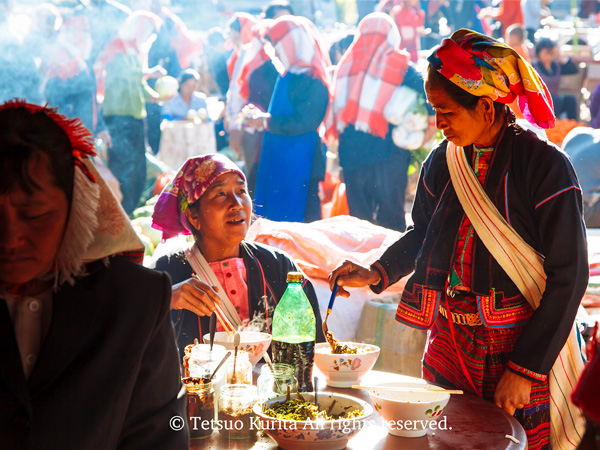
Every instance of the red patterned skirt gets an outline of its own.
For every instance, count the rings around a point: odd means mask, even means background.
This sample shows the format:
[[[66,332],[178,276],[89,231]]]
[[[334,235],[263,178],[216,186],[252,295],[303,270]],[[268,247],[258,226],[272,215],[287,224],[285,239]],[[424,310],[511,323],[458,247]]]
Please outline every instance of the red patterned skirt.
[[[438,314],[438,318],[430,330],[423,360],[423,378],[432,382],[472,392],[473,388],[464,373],[457,354],[456,346],[477,391],[476,395],[493,402],[496,387],[507,367],[512,350],[524,327],[518,327],[501,329],[489,328],[483,325],[473,326],[454,324],[455,347],[448,321],[442,314]],[[527,435],[529,450],[549,449],[550,413],[550,397],[547,379],[544,383],[532,382],[530,403],[523,408],[516,411],[514,417],[521,423]],[[448,298],[449,309],[454,313],[477,314],[477,307],[474,299],[460,297]],[[442,298],[442,305],[446,300]]]

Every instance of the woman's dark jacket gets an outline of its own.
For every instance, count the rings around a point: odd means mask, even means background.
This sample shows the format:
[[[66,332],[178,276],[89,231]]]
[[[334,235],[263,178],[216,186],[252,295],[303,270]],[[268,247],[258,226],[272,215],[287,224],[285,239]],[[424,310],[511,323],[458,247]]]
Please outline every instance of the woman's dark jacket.
[[[540,306],[533,312],[515,285],[476,236],[473,246],[471,291],[477,298],[480,315],[485,325],[500,328],[526,324],[511,356],[511,363],[536,374],[548,374],[570,331],[580,302],[586,289],[589,274],[585,228],[582,217],[582,195],[577,178],[568,156],[556,147],[538,139],[533,132],[509,126],[493,153],[484,189],[503,217],[525,241],[543,256],[547,282]],[[422,314],[420,328],[428,328],[437,317],[438,303],[445,290],[455,252],[459,228],[465,215],[452,185],[446,161],[447,141],[443,140],[429,155],[422,168],[412,213],[414,224],[399,240],[391,246],[373,266],[381,272],[381,281],[372,288],[378,293],[408,274],[415,271],[407,283],[398,308],[397,319],[409,324],[411,315]],[[467,147],[467,159],[471,160],[472,147]]]
[[[253,242],[243,241],[240,246],[240,252],[246,268],[247,274],[249,309],[251,318],[257,313],[266,316],[269,320],[269,333],[274,310],[287,287],[287,273],[300,270],[290,257],[282,251],[269,246]],[[202,342],[202,335],[209,332],[209,318],[205,316],[200,318],[201,333],[199,329],[198,315],[188,310],[172,310],[171,315],[175,329],[175,333],[180,353],[183,355],[185,346],[193,343],[195,338]],[[171,277],[173,284],[179,283],[191,277],[192,269],[182,252],[173,255],[161,257],[156,264],[156,269],[166,271]],[[323,342],[324,338],[318,301],[313,286],[309,280],[305,278],[304,291],[313,309],[316,320],[316,342]],[[265,296],[268,307],[265,308]]]

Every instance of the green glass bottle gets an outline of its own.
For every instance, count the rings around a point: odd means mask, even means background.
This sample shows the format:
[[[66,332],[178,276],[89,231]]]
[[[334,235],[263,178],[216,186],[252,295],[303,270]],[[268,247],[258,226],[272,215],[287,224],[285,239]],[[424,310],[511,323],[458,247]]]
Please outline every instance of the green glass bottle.
[[[281,299],[275,309],[272,325],[272,342],[271,346],[274,363],[288,364],[294,366],[298,385],[298,390],[302,392],[313,391],[312,376],[312,370],[314,359],[314,352],[316,333],[316,321],[313,309],[302,287],[303,275],[298,272],[290,272],[287,276],[288,286]]]

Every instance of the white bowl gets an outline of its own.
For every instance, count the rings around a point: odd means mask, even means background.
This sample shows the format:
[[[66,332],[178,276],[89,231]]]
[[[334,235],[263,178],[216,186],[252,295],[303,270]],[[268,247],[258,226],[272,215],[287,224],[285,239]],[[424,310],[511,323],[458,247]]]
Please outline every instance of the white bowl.
[[[316,344],[314,362],[317,367],[323,374],[326,378],[327,385],[334,387],[347,388],[359,383],[362,378],[367,372],[371,370],[376,362],[380,352],[380,348],[374,345],[368,344],[348,342],[341,342],[339,343],[349,345],[363,349],[371,349],[365,353],[351,354],[331,354],[331,348],[328,342]]]
[[[248,331],[240,331],[240,350],[244,350],[249,354],[249,358],[253,368],[262,357],[262,352],[267,350],[271,343],[271,336],[269,333]],[[229,336],[224,332],[216,332],[215,335],[214,343],[224,346],[228,350],[234,350],[233,335]],[[210,341],[208,333],[203,336],[204,343],[209,343]]]
[[[424,436],[427,432],[428,428],[435,429],[442,424],[432,423],[439,419],[450,398],[450,394],[445,393],[442,388],[421,383],[408,383],[396,382],[375,385],[375,387],[428,388],[433,392],[424,393],[416,392],[402,392],[389,390],[369,389],[369,397],[374,408],[385,421],[389,433],[396,436],[411,437],[417,437]]]
[[[372,406],[361,400],[347,395],[325,392],[318,392],[319,408],[328,409],[334,401],[336,402],[332,409],[331,414],[339,414],[345,411],[362,408],[364,412],[362,416],[350,419],[340,419],[332,421],[299,421],[275,419],[262,413],[262,403],[257,403],[254,407],[254,412],[259,419],[262,430],[276,441],[280,448],[286,450],[340,450],[346,448],[349,439],[361,430],[364,425],[365,420],[369,418],[373,412]],[[286,396],[278,396],[265,402],[269,407],[276,402],[281,402],[285,401]],[[314,393],[301,393],[307,401],[314,401]]]

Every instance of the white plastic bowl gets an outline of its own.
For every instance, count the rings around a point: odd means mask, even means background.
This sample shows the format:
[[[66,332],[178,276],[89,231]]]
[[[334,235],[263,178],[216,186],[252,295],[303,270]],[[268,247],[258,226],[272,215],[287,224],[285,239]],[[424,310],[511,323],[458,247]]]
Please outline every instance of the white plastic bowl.
[[[331,347],[327,342],[316,344],[314,361],[316,366],[323,374],[326,378],[327,385],[334,387],[347,388],[360,383],[361,378],[372,369],[375,364],[380,353],[380,348],[374,345],[368,344],[348,342],[340,342],[340,344],[345,344],[364,349],[371,349],[368,352],[356,354],[331,354]]]
[[[271,343],[271,336],[269,333],[248,331],[240,331],[240,350],[246,351],[249,355],[250,362],[254,367],[258,361],[262,358],[262,352],[267,350]],[[233,335],[229,336],[224,332],[216,332],[214,343],[224,346],[228,350],[234,350]],[[209,334],[208,333],[203,336],[204,343],[210,343]]]
[[[332,409],[331,413],[336,414],[353,409],[362,408],[364,412],[362,416],[350,419],[342,419],[331,421],[303,421],[281,420],[262,414],[262,403],[257,403],[254,407],[254,412],[259,419],[263,431],[274,439],[280,448],[286,450],[340,450],[346,448],[349,439],[361,430],[365,421],[374,413],[371,405],[359,399],[347,395],[325,392],[318,392],[319,408],[328,409],[334,401],[336,402]],[[286,396],[279,396],[264,402],[269,406],[276,402],[281,402],[285,401]],[[314,401],[314,393],[301,393],[307,401]]]
[[[424,436],[429,428],[435,429],[438,424],[431,424],[430,421],[437,421],[441,416],[450,398],[450,394],[445,393],[442,388],[421,383],[410,383],[397,382],[378,384],[373,387],[386,387],[417,388],[429,387],[432,391],[431,393],[389,391],[378,389],[369,389],[369,397],[374,408],[385,421],[389,433],[396,436],[411,437],[417,437]]]

